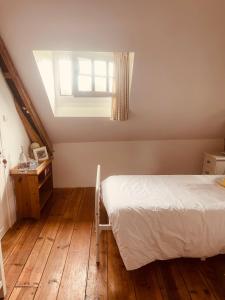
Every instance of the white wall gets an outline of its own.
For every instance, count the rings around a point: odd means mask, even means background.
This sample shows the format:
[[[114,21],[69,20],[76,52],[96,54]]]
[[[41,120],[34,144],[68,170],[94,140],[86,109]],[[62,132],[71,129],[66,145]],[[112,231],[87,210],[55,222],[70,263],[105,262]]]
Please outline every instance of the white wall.
[[[95,186],[96,166],[99,162],[102,166],[102,178],[115,174],[199,174],[201,171],[204,151],[219,151],[223,150],[223,139],[214,139],[212,140],[162,140],[144,141],[122,142],[103,142],[81,143],[62,143],[54,144],[55,153],[55,157],[53,165],[54,171],[54,187]]]
[[[223,138],[225,134],[224,116],[225,85],[224,87],[225,69],[225,1],[221,0],[117,0],[109,1],[101,0],[95,1],[73,0],[54,1],[50,0],[34,1],[27,0],[13,1],[0,1],[0,33],[4,40],[19,73],[25,85],[49,135],[54,143],[138,140],[171,139],[198,139]],[[131,93],[130,106],[131,113],[127,122],[114,122],[107,118],[72,118],[54,117],[31,50],[41,50],[134,51],[135,55]]]
[[[29,144],[29,140],[21,121],[17,113],[12,96],[8,87],[0,71],[0,125],[3,153],[6,158],[8,162],[7,167],[5,171],[5,175],[4,186],[0,190],[3,192],[0,196],[0,200],[3,199],[2,207],[1,208],[4,214],[5,219],[7,220],[5,226],[5,230],[8,229],[9,224],[9,218],[5,216],[7,212],[7,205],[6,200],[9,203],[10,215],[12,223],[16,221],[15,204],[15,198],[11,179],[9,175],[9,169],[16,165],[19,159],[19,155],[21,151],[21,146],[23,146],[25,151],[28,149]],[[0,176],[4,176],[1,173]]]

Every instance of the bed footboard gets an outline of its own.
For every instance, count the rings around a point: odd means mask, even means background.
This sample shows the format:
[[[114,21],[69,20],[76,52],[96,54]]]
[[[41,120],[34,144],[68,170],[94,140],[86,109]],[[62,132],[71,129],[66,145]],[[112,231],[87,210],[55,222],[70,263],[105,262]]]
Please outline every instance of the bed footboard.
[[[97,167],[96,183],[95,196],[95,222],[96,240],[96,263],[98,263],[100,262],[99,255],[99,242],[101,231],[107,230],[111,230],[111,225],[109,224],[100,224],[100,210],[101,192],[101,168],[99,164]]]

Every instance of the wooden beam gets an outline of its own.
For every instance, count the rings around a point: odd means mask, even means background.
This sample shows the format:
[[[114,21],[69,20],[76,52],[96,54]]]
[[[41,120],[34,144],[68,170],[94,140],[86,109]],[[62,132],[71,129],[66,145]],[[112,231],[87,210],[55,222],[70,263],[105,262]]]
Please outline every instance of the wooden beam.
[[[43,143],[40,137],[34,130],[28,120],[25,116],[21,110],[21,109],[18,103],[16,101],[15,103],[16,109],[24,126],[26,129],[28,135],[31,141],[31,142],[35,142],[39,143],[40,146],[43,146]]]
[[[46,145],[51,156],[53,151],[53,147],[49,137],[36,111],[32,103],[31,99],[22,82],[13,63],[6,47],[4,43],[2,38],[0,36],[0,66],[2,70],[4,76],[13,94],[16,99],[15,99],[20,106],[23,106],[20,108],[25,110],[27,114],[27,118],[29,121],[33,129],[39,136],[42,142],[42,144]],[[24,125],[26,130],[30,138],[30,127],[28,131],[28,129],[24,123]]]

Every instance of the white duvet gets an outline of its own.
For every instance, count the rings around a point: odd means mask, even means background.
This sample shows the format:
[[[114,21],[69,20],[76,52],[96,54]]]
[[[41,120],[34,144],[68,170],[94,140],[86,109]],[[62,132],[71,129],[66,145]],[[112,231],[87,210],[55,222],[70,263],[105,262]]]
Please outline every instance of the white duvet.
[[[216,183],[216,180],[222,176],[204,175],[143,175],[134,176],[130,176],[111,176],[102,182],[102,199],[108,214],[114,235],[123,261],[127,270],[136,269],[155,260],[162,260],[180,257],[208,257],[221,253],[225,253],[225,189]]]

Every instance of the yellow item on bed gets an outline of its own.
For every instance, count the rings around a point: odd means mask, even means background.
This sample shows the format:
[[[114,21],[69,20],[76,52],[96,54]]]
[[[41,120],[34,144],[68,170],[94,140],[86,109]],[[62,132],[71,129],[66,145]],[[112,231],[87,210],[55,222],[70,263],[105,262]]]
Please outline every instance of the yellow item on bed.
[[[221,179],[217,179],[216,182],[223,187],[225,187],[225,178],[219,178]]]

